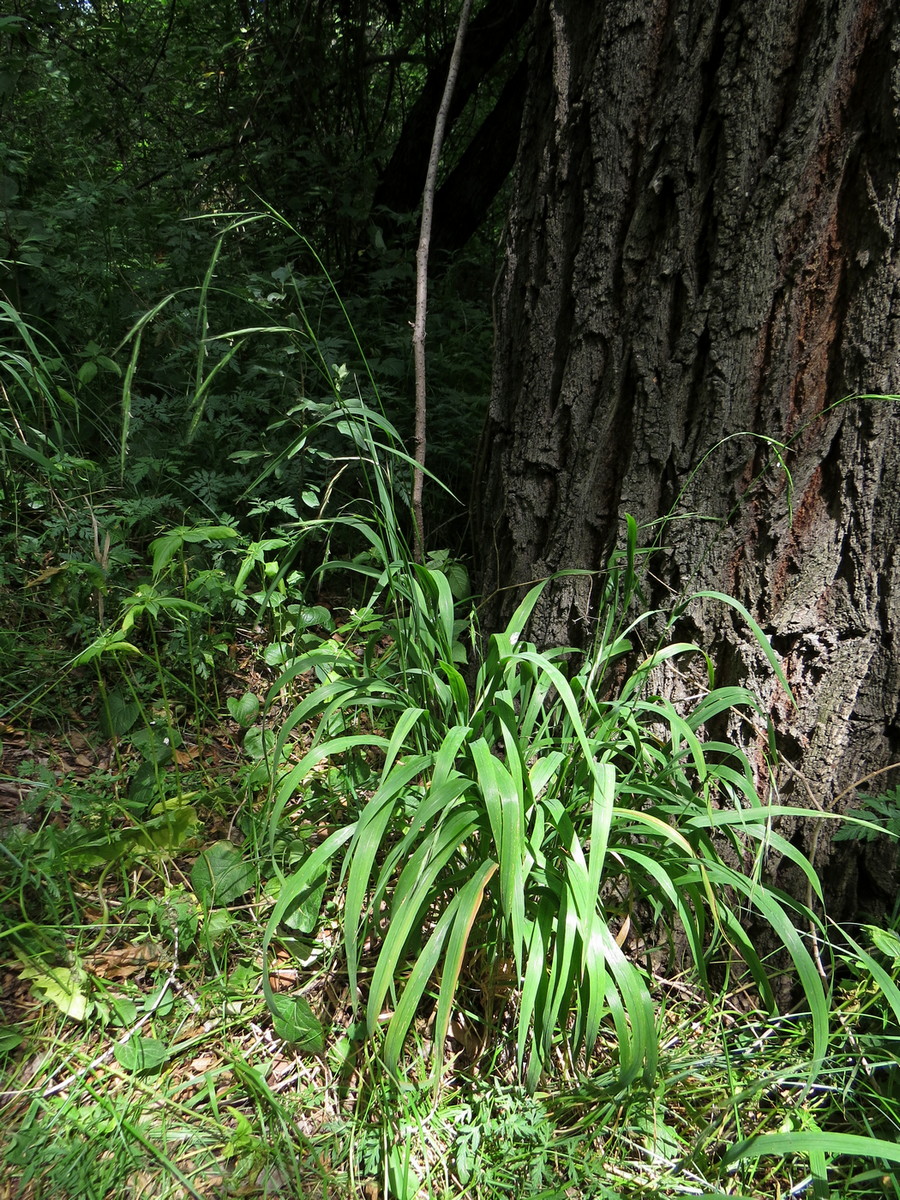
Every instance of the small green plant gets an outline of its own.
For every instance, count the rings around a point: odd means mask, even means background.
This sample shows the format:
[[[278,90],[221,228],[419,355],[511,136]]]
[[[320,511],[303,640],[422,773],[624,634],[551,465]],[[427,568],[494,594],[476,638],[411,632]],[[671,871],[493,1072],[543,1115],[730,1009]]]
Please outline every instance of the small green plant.
[[[874,795],[860,795],[850,814],[855,819],[842,824],[832,836],[834,841],[857,841],[870,842],[881,836],[887,835],[895,838],[900,837],[900,784],[887,793]],[[857,822],[868,822],[863,824]]]

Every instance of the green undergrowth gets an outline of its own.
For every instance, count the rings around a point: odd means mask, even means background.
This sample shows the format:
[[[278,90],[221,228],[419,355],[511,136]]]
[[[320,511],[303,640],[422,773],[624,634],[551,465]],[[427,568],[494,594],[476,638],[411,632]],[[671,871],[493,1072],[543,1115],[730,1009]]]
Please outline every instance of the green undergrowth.
[[[268,1195],[433,1197],[521,1195],[545,1197],[834,1195],[844,1197],[896,1196],[897,1042],[884,1028],[885,1000],[870,976],[849,970],[830,1007],[835,1027],[813,1089],[808,1086],[811,1046],[807,1022],[800,1015],[774,1020],[674,977],[657,989],[662,1044],[653,1080],[623,1088],[604,1044],[579,1068],[560,1064],[534,1092],[522,1086],[496,1046],[479,1066],[445,1062],[437,1092],[427,1042],[418,1038],[405,1059],[403,1079],[391,1078],[372,1049],[361,1048],[351,1070],[342,1058],[340,1029],[329,1028],[328,1047],[312,1056],[274,1035],[258,982],[258,928],[231,908],[231,920],[240,927],[220,972],[186,942],[176,948],[182,965],[173,972],[174,941],[156,936],[169,961],[146,958],[142,971],[106,984],[91,973],[89,993],[105,999],[77,1022],[46,999],[12,1028],[23,1039],[15,1050],[5,1029],[0,1184],[8,1195],[77,1197],[146,1194],[175,1197]]]
[[[356,564],[372,587],[369,603],[317,614],[321,624],[259,645],[245,668],[258,687],[229,695],[217,727],[193,732],[187,710],[142,709],[124,684],[105,693],[113,757],[78,783],[25,763],[23,822],[4,836],[3,935],[4,1003],[1,1180],[11,1196],[272,1195],[472,1197],[896,1195],[900,936],[890,928],[840,931],[722,860],[723,837],[780,848],[739,750],[704,736],[704,718],[752,696],[710,684],[693,711],[679,712],[648,686],[665,646],[630,655],[641,621],[617,622],[639,590],[637,529],[633,525],[606,578],[611,605],[591,661],[538,651],[522,636],[533,592],[505,630],[481,649],[458,572],[394,560],[388,572],[367,556]],[[781,935],[803,989],[795,1010],[776,1012],[768,972],[738,924],[751,905]],[[599,686],[603,669],[634,662],[615,690]],[[879,805],[868,806],[857,830],[872,833]],[[398,533],[373,527],[370,546]]]
[[[835,929],[823,912],[821,883],[803,854],[778,832],[778,818],[811,816],[771,802],[742,748],[719,733],[734,710],[763,733],[767,719],[750,689],[722,684],[710,653],[676,634],[692,603],[722,603],[749,629],[785,690],[778,659],[747,610],[720,592],[682,596],[668,614],[645,611],[641,530],[628,518],[620,546],[595,582],[604,594],[590,650],[535,646],[528,625],[548,580],[525,591],[505,630],[481,631],[464,565],[447,549],[414,563],[407,544],[411,462],[379,404],[375,378],[334,363],[301,320],[323,391],[275,451],[261,450],[251,494],[259,496],[294,459],[314,463],[308,510],[273,528],[159,510],[115,556],[98,520],[102,491],[61,559],[52,557],[57,519],[88,467],[62,460],[73,410],[28,326],[14,326],[29,352],[9,375],[18,406],[3,428],[2,483],[15,502],[3,536],[26,555],[11,563],[0,600],[19,622],[5,652],[25,680],[6,715],[0,897],[2,983],[0,1197],[224,1196],[455,1197],[898,1196],[899,914],[883,928]],[[51,637],[32,587],[59,587],[76,621],[49,685],[21,646]],[[897,797],[869,797],[843,827],[853,837],[893,835]],[[775,889],[762,868],[771,853],[789,859],[808,881],[810,906]],[[662,687],[664,671],[684,666],[700,681],[690,700],[673,702]],[[193,415],[201,417],[229,351],[194,379]],[[777,977],[789,973],[794,1007],[779,1010]],[[746,932],[751,920],[781,950],[773,956]]]
[[[363,461],[369,434],[399,447],[398,424],[408,423],[412,385],[405,305],[394,320],[383,295],[356,296],[350,307],[380,350],[370,365],[336,288],[306,238],[275,214],[217,216],[185,223],[194,242],[210,249],[205,267],[174,280],[112,345],[89,344],[68,357],[44,322],[20,312],[0,294],[0,673],[7,685],[0,703],[0,719],[52,723],[61,706],[81,708],[84,688],[76,673],[72,688],[61,687],[92,644],[117,654],[114,635],[167,663],[189,695],[217,705],[214,687],[236,626],[253,626],[264,612],[289,635],[303,592],[317,605],[310,577],[325,557],[359,554],[356,525],[334,519],[367,496]],[[435,380],[454,375],[445,398],[435,400],[430,441],[433,462],[454,466],[454,482],[465,489],[467,456],[460,446],[479,422],[487,385],[483,316],[463,305],[457,314],[436,316],[441,349],[432,362]],[[463,507],[429,476],[428,513],[431,524],[463,524]],[[247,271],[244,254],[263,245],[271,269],[258,275]]]

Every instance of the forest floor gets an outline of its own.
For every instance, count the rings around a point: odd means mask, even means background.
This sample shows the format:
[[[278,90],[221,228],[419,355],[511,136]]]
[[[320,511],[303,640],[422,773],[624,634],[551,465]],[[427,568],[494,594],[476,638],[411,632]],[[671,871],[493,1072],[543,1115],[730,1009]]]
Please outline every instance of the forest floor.
[[[0,823],[5,873],[0,898],[0,1200],[85,1200],[133,1197],[343,1197],[381,1198],[522,1196],[539,1200],[681,1195],[779,1197],[802,1195],[812,1179],[803,1154],[737,1175],[720,1167],[725,1153],[750,1132],[839,1128],[833,1094],[853,1089],[849,1066],[835,1072],[825,1094],[799,1086],[810,1053],[807,1027],[789,1016],[778,1022],[757,1010],[738,981],[711,1002],[691,976],[662,973],[653,982],[662,1050],[657,1078],[622,1091],[616,1084],[614,1037],[602,1036],[590,1062],[572,1063],[560,1050],[556,1075],[531,1093],[519,1085],[511,1036],[488,1046],[483,1038],[484,997],[464,999],[451,1023],[440,1066],[435,1072],[432,1010],[426,1002],[413,1025],[403,1079],[386,1072],[358,1023],[341,957],[336,921],[314,941],[303,928],[285,928],[265,953],[264,927],[282,883],[273,863],[264,779],[253,729],[231,718],[248,694],[264,700],[273,675],[249,639],[234,647],[218,701],[231,715],[199,725],[177,704],[156,709],[162,739],[106,736],[83,714],[90,701],[68,705],[54,729],[5,725],[0,762]],[[264,974],[274,994],[304,998],[327,1030],[323,1045],[273,1019],[261,988]],[[900,1195],[896,1179],[874,1170],[865,1185],[842,1196]],[[495,977],[483,990],[496,1008],[515,1003],[509,983]],[[294,733],[293,761],[308,745],[311,729],[301,723]],[[361,978],[372,970],[375,955],[363,954]],[[863,1004],[850,994],[848,1011],[857,1016]]]

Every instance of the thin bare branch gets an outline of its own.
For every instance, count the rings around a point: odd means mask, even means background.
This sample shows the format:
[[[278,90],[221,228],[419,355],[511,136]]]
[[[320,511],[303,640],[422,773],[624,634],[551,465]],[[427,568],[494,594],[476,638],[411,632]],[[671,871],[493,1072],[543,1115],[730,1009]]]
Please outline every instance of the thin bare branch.
[[[422,504],[426,450],[426,426],[427,416],[425,350],[427,300],[427,273],[438,166],[449,110],[462,56],[462,50],[471,8],[471,0],[464,0],[442,100],[437,115],[423,195],[419,245],[417,250],[416,309],[413,331],[416,401],[414,457],[417,465],[414,477],[413,494],[413,509],[415,525],[415,554],[418,561],[422,561],[424,554],[424,530]]]

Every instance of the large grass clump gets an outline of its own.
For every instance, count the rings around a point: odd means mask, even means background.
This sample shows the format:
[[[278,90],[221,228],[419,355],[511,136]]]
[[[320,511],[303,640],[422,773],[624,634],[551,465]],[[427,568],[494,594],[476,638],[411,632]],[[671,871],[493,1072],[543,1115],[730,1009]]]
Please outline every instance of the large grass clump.
[[[632,614],[639,591],[637,525],[629,519],[626,544],[606,572],[606,600],[592,651],[579,657],[566,647],[540,651],[527,638],[528,620],[545,584],[532,587],[505,628],[482,643],[473,620],[463,621],[446,572],[409,561],[394,519],[389,476],[373,445],[367,457],[380,520],[365,528],[368,549],[361,562],[329,565],[364,571],[372,592],[344,641],[331,641],[297,658],[273,688],[272,700],[306,671],[316,682],[285,720],[273,750],[272,836],[290,813],[300,831],[284,858],[284,883],[267,928],[267,944],[298,919],[311,934],[323,896],[340,896],[338,931],[350,992],[370,1038],[385,1029],[382,1054],[391,1071],[399,1071],[406,1036],[427,1011],[438,1060],[461,995],[483,1023],[488,1043],[509,1027],[518,1071],[533,1090],[558,1050],[569,1061],[592,1056],[601,1034],[624,1083],[653,1078],[658,1056],[658,1028],[651,990],[650,937],[677,938],[704,986],[712,960],[741,959],[767,1007],[774,1004],[767,972],[743,926],[749,912],[766,921],[789,954],[811,1011],[819,1057],[826,1040],[827,998],[812,955],[795,925],[818,921],[812,912],[766,884],[758,865],[767,848],[794,859],[821,900],[820,882],[803,856],[772,829],[771,819],[788,811],[762,802],[749,761],[737,746],[704,736],[709,723],[736,705],[760,716],[754,696],[742,687],[717,687],[713,662],[695,644],[659,642],[649,653],[638,651],[640,631],[654,614]],[[304,797],[322,764],[341,761],[347,796],[330,832],[313,827]],[[708,684],[692,704],[679,706],[653,692],[654,672],[663,662],[700,655]],[[293,732],[315,721],[313,743],[292,762]],[[780,669],[760,630],[739,603],[722,596],[750,624],[777,673]],[[639,955],[625,954],[629,928],[643,931]],[[276,1011],[287,1002],[271,994]]]

